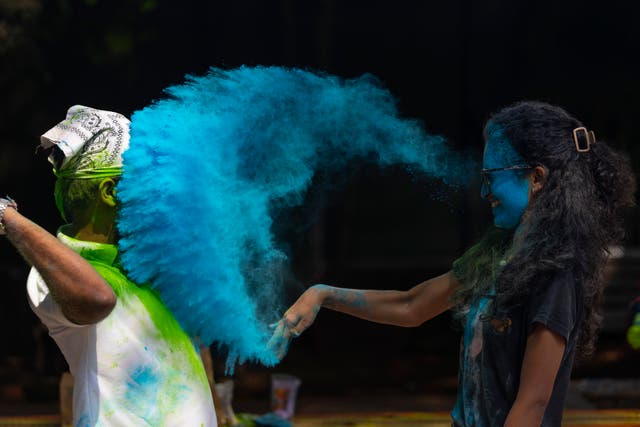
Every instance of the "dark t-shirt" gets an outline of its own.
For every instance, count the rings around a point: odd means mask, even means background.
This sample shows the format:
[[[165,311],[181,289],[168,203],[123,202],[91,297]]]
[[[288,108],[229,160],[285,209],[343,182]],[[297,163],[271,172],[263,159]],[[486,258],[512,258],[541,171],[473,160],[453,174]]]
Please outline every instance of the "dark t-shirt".
[[[519,303],[501,311],[493,309],[494,299],[491,295],[479,299],[471,308],[466,317],[460,352],[459,387],[457,402],[452,412],[453,426],[476,427],[502,426],[515,400],[519,386],[520,375],[527,339],[535,323],[541,324],[563,337],[567,343],[556,378],[552,394],[544,415],[542,426],[560,426],[565,399],[573,363],[579,326],[582,316],[582,304],[581,289],[570,272],[559,272],[551,279],[542,281],[531,294]]]

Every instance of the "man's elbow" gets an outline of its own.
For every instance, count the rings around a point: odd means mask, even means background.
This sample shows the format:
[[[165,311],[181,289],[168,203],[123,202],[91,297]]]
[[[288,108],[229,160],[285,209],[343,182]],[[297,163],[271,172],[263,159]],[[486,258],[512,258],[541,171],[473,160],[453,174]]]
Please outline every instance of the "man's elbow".
[[[110,288],[108,291],[104,292],[95,299],[94,304],[94,309],[96,313],[96,322],[101,320],[105,318],[112,312],[115,307],[117,302],[117,298],[114,292]]]
[[[115,307],[117,302],[117,297],[111,288],[93,292],[66,310],[65,315],[71,321],[79,325],[85,325],[98,323],[109,315]]]

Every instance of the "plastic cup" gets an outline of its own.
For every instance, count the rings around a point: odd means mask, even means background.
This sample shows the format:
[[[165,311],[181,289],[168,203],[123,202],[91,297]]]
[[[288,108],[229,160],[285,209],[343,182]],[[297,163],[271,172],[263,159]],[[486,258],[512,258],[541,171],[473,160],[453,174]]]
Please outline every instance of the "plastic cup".
[[[300,379],[292,375],[286,374],[271,374],[271,410],[280,417],[286,420],[291,420],[295,412],[295,406],[298,389],[301,383]]]

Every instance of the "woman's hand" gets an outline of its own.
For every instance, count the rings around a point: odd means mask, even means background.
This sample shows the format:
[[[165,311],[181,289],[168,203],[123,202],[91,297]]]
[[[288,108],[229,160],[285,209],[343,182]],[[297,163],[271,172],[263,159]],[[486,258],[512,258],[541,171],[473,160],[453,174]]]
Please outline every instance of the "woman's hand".
[[[298,299],[284,314],[280,321],[271,326],[276,328],[269,342],[269,346],[277,355],[281,360],[287,352],[289,343],[291,339],[297,337],[313,323],[322,305],[325,295],[326,285],[314,285],[303,293]]]

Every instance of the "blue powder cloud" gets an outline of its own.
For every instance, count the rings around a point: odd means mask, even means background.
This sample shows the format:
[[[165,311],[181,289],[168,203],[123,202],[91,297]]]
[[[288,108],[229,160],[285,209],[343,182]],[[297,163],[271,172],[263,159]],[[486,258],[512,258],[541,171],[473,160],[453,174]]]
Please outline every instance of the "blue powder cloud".
[[[243,67],[231,70],[211,69],[206,76],[188,76],[186,83],[166,89],[168,97],[132,115],[130,148],[124,155],[124,173],[117,190],[122,204],[119,221],[121,260],[135,282],[151,284],[188,333],[208,344],[215,342],[229,349],[229,365],[251,359],[271,366],[278,361],[265,345],[271,332],[266,325],[281,314],[282,277],[287,258],[272,234],[273,213],[301,204],[316,171],[347,169],[354,158],[369,157],[380,165],[405,164],[412,174],[438,178],[450,186],[465,184],[475,167],[466,155],[451,151],[442,137],[426,134],[419,121],[400,117],[393,96],[372,75],[346,80],[330,75],[280,67]]]

